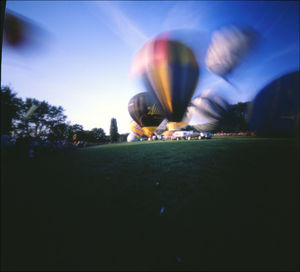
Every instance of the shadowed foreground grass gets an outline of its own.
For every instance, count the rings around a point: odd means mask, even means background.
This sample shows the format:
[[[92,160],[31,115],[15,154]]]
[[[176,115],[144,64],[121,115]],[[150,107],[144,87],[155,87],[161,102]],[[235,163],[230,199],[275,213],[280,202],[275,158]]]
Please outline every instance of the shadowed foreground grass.
[[[297,270],[299,263],[298,255],[299,251],[299,189],[299,155],[298,140],[288,139],[271,139],[240,137],[216,137],[210,140],[170,142],[147,142],[106,145],[77,150],[34,159],[3,158],[2,164],[2,264],[4,269],[13,270],[43,271],[48,270],[153,270],[225,270],[230,271],[257,270],[282,271]],[[165,207],[164,214],[159,212]]]

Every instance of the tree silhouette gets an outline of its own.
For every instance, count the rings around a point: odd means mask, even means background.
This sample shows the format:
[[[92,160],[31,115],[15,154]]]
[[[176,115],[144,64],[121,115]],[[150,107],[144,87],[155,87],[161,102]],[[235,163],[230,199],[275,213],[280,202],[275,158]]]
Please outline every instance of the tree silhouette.
[[[31,136],[32,137],[47,138],[47,137],[57,125],[65,123],[66,117],[63,113],[64,109],[60,106],[58,107],[50,105],[47,101],[40,101],[31,98],[27,98],[22,106],[21,114],[21,118],[16,122],[16,132],[19,136],[23,137],[27,137]],[[25,115],[31,110],[34,105],[37,109],[29,116]]]
[[[89,133],[89,138],[91,142],[104,142],[105,140],[105,133],[103,129],[101,128],[93,128]]]
[[[22,109],[22,105],[23,103],[22,99],[16,97],[16,93],[12,92],[12,91],[9,87],[3,86],[5,87],[1,87],[1,94],[0,98],[1,108],[1,134],[8,134],[13,131],[14,127],[14,120],[18,119],[20,117]]]
[[[118,141],[119,136],[117,124],[117,120],[114,118],[111,119],[110,130],[110,138],[112,142],[114,142]]]

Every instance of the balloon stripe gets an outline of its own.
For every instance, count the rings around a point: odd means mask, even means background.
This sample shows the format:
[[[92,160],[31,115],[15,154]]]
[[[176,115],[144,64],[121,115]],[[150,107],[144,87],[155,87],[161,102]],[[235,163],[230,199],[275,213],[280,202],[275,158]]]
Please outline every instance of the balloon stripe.
[[[162,83],[162,90],[161,90],[165,97],[166,105],[168,112],[173,112],[173,109],[171,99],[171,91],[169,83],[170,81],[170,76],[167,62],[163,62],[158,68],[158,72],[161,77]]]

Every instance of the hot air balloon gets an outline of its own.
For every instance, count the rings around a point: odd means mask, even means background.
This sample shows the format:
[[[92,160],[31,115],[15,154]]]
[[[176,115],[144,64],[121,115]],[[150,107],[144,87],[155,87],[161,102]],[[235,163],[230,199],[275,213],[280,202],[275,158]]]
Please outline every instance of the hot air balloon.
[[[41,38],[45,37],[46,32],[36,23],[21,15],[11,11],[5,10],[4,24],[3,33],[3,44],[17,50],[24,49],[29,49],[31,48],[35,50],[41,48],[42,43],[41,42]]]
[[[167,127],[168,120],[166,119],[164,119],[157,128],[156,131],[156,133],[161,133],[165,131],[166,131]]]
[[[166,126],[169,131],[171,131],[178,130],[187,126],[190,121],[192,117],[192,112],[193,112],[191,107],[190,105],[187,109],[185,114],[183,118],[180,122],[168,122]]]
[[[217,31],[213,32],[211,42],[206,55],[205,61],[207,69],[211,72],[227,80],[226,76],[227,77],[233,70],[242,59],[252,46],[257,39],[257,33],[251,27],[247,27],[227,26],[229,27],[224,27]]]
[[[155,97],[163,111],[165,117],[171,122],[180,122],[184,115],[192,97],[198,81],[199,73],[199,67],[195,56],[192,50],[181,42],[169,39],[167,33],[151,40],[145,44],[134,61],[132,68],[132,73],[141,77],[145,87],[149,93]]]
[[[256,96],[252,104],[252,108],[249,113],[249,126],[251,130],[255,130],[257,135],[262,136],[277,137],[299,136],[299,123],[300,119],[299,100],[299,71],[290,73],[280,77],[273,81],[261,90]]]
[[[177,130],[185,127],[188,125],[188,122],[168,122],[167,127],[168,130],[171,131]]]
[[[4,42],[11,46],[18,46],[24,44],[27,39],[27,35],[28,29],[27,23],[19,17],[9,12],[6,12],[5,18],[4,31]]]
[[[163,133],[161,134],[163,135],[165,139],[170,139],[174,132],[175,131],[166,131]]]
[[[138,139],[136,135],[132,133],[130,133],[127,137],[127,142],[133,142],[138,141]]]
[[[141,126],[146,136],[150,137],[162,121],[163,121],[164,117],[160,108],[158,104],[154,102],[153,98],[146,92],[143,92],[136,95],[130,99],[128,106],[128,110],[131,116],[135,122]]]
[[[212,90],[207,90],[201,95],[192,100],[191,105],[193,111],[194,119],[202,120],[200,121],[206,124],[201,124],[193,125],[198,129],[203,130],[211,132],[216,130],[220,128],[220,126],[226,126],[226,117],[229,111],[229,104],[226,99]]]
[[[144,133],[143,129],[133,120],[131,121],[129,126],[133,134],[137,136],[137,137],[141,137]]]

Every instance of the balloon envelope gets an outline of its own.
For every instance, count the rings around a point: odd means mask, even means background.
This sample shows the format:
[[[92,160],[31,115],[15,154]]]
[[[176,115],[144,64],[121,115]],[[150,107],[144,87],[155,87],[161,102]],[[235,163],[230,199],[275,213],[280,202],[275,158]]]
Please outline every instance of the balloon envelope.
[[[213,121],[216,121],[222,118],[227,110],[229,106],[228,102],[225,99],[218,95],[208,96],[201,95],[200,97],[196,97],[192,102],[192,104],[195,108],[197,113],[203,115],[203,118],[204,117]]]
[[[194,125],[197,129],[208,131],[211,132],[217,129],[219,125],[223,122],[228,112],[229,107],[229,103],[220,95],[216,93],[212,90],[207,90],[201,95],[192,100],[191,105],[194,119],[198,120],[203,123]]]
[[[280,77],[270,83],[259,92],[255,98],[249,116],[249,125],[250,129],[255,130],[257,135],[262,136],[274,137],[289,136],[295,136],[299,135],[299,122],[300,118],[299,105],[299,71],[290,73]]]
[[[31,21],[30,19],[23,16],[7,9],[5,11],[3,33],[3,44],[17,50],[25,52],[24,49],[31,49],[35,54],[37,51],[37,49],[41,49],[43,39],[47,37],[46,31],[42,28],[35,22]]]
[[[188,122],[169,122],[167,125],[167,129],[170,131],[176,130],[186,127],[188,124]]]
[[[199,67],[195,56],[192,50],[181,42],[170,40],[167,35],[162,35],[154,39],[153,39],[146,43],[139,53],[133,64],[133,74],[138,75],[142,78],[145,87],[157,100],[163,111],[166,118],[172,122],[180,122],[182,119],[194,92],[198,81],[199,73]]]
[[[186,111],[181,121],[179,122],[168,122],[166,126],[169,131],[179,130],[180,129],[186,127],[189,123],[192,117],[193,109],[189,106]]]
[[[132,133],[130,133],[127,137],[127,142],[133,142],[138,141],[138,139],[136,135]]]
[[[251,47],[256,39],[257,34],[254,30],[249,27],[245,28],[234,26],[227,26],[229,27],[224,27],[217,31],[213,32],[211,42],[206,55],[205,61],[207,69],[211,72],[222,77],[226,76],[234,69]]]
[[[130,123],[130,128],[133,134],[137,136],[137,137],[141,137],[144,133],[143,129],[134,121],[132,120]]]
[[[164,119],[162,112],[158,104],[154,102],[153,98],[146,92],[143,92],[136,95],[130,99],[128,106],[128,110],[131,116],[136,123],[141,126],[146,136],[151,136],[155,130]]]

